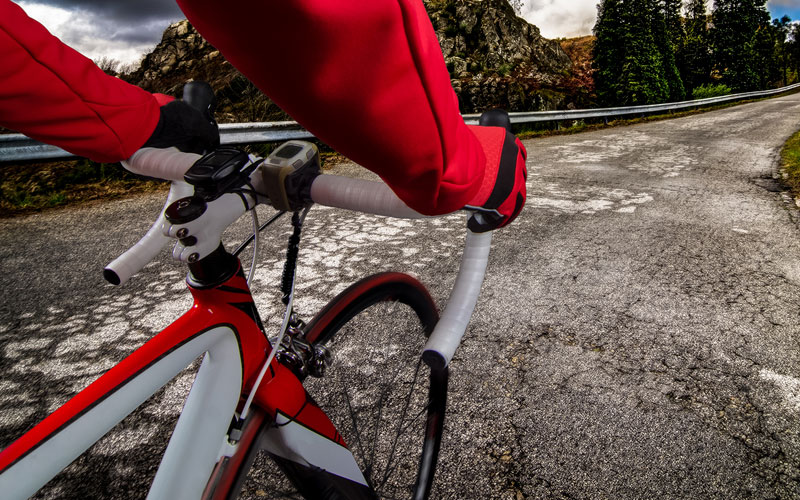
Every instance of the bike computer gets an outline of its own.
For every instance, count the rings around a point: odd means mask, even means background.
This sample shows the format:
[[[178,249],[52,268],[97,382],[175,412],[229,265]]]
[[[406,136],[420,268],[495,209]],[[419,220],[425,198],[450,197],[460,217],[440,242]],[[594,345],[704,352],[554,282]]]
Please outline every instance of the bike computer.
[[[267,164],[282,167],[290,166],[295,170],[299,169],[310,162],[314,161],[314,158],[318,153],[317,147],[313,144],[305,141],[289,141],[283,144],[269,155],[266,161]]]
[[[313,180],[319,173],[320,167],[319,152],[317,146],[309,142],[292,140],[283,144],[270,154],[262,166],[261,170],[263,174],[264,186],[271,204],[276,208],[283,210],[298,210],[311,204],[310,187]]]

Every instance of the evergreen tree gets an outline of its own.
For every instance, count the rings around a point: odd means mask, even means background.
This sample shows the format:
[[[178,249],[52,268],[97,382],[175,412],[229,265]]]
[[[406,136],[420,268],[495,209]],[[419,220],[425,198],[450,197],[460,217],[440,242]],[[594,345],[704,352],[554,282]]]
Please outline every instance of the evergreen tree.
[[[759,33],[759,29],[769,26],[769,14],[765,8],[766,0],[714,0],[713,27],[710,31],[715,63],[725,83],[736,90],[744,91],[757,89],[763,83],[763,68],[759,68],[760,51],[763,47],[766,32]]]
[[[789,38],[792,28],[791,18],[785,15],[780,19],[773,19],[773,27],[775,28],[776,42],[776,53],[777,63],[781,72],[782,84],[784,86],[788,85],[788,72],[790,64],[789,49]]]
[[[684,37],[684,28],[681,13],[683,0],[661,0],[661,9],[663,14],[665,27],[668,38],[674,49],[680,46]]]
[[[598,7],[598,20],[594,30],[596,37],[594,52],[595,83],[599,101],[603,105],[635,105],[665,102],[670,96],[670,86],[665,75],[665,58],[659,45],[666,44],[666,30],[660,0],[602,0]],[[671,68],[675,68],[674,57],[671,61]]]
[[[621,94],[617,96],[620,105],[640,105],[664,102],[669,98],[669,86],[664,76],[663,58],[656,39],[664,36],[663,21],[657,0],[625,0],[624,24],[627,28],[623,39],[626,49],[620,79]]]
[[[787,44],[787,51],[789,62],[789,67],[793,69],[795,74],[795,79],[800,78],[800,23],[795,23],[791,29],[791,34],[789,42]]]
[[[691,96],[693,90],[710,82],[711,68],[711,59],[709,41],[707,5],[706,0],[689,0],[687,5],[685,35],[678,57],[680,71],[687,95]]]
[[[769,88],[778,83],[781,79],[780,72],[781,74],[778,52],[778,29],[770,23],[764,23],[759,26],[753,39],[753,50],[754,66],[757,70],[758,82],[758,88],[763,89]]]
[[[662,72],[668,88],[669,100],[674,102],[683,100],[685,96],[685,87],[680,74],[677,57],[678,51],[684,37],[684,33],[681,16],[682,0],[660,0],[660,12],[652,14],[652,31],[659,54],[662,60]]]
[[[593,50],[593,67],[595,71],[595,86],[598,100],[601,105],[610,106],[617,104],[619,89],[618,79],[621,74],[625,48],[621,42],[625,31],[623,23],[623,9],[622,0],[603,0],[598,5],[597,21],[593,30],[596,38]]]

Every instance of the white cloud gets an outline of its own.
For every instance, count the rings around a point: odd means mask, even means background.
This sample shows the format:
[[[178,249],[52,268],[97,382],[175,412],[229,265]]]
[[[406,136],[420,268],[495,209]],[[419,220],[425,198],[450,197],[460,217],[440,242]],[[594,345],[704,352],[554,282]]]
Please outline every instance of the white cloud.
[[[598,0],[526,0],[522,10],[522,17],[539,28],[543,36],[547,38],[571,37],[591,34],[596,20]]]
[[[68,11],[64,9],[47,5],[25,2],[18,2],[21,8],[31,17],[35,19],[52,32],[59,30],[70,18],[73,15]]]

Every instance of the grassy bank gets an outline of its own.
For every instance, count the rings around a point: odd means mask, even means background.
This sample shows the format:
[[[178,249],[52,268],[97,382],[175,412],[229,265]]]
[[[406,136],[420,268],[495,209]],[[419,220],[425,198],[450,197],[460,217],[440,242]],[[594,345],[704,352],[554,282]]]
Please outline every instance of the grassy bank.
[[[791,189],[796,199],[800,199],[800,131],[798,131],[786,143],[781,153],[782,164],[785,184]]]
[[[118,164],[100,164],[84,160],[34,164],[6,165],[0,166],[0,217],[9,217],[61,206],[103,199],[112,199],[167,188],[168,184],[162,181],[144,180],[126,171]]]

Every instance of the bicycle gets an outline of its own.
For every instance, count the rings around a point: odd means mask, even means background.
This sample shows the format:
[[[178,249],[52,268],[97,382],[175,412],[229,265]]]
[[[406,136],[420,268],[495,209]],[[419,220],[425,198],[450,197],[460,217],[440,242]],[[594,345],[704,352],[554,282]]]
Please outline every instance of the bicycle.
[[[110,282],[121,285],[150,262],[166,243],[177,240],[173,256],[188,266],[187,284],[195,302],[190,310],[0,453],[0,490],[5,498],[25,498],[33,493],[200,355],[203,360],[147,498],[236,498],[257,453],[263,449],[283,471],[295,492],[306,498],[428,498],[434,478],[445,413],[449,362],[460,342],[477,301],[488,258],[492,233],[467,233],[461,267],[442,318],[423,284],[408,274],[389,272],[365,277],[339,294],[307,323],[293,313],[294,279],[301,232],[311,203],[406,219],[422,217],[408,208],[382,183],[319,174],[319,155],[311,144],[290,140],[264,160],[225,147],[203,157],[169,150],[140,149],[127,163],[129,170],[173,181],[163,212],[142,240],[109,265],[104,273]],[[222,231],[258,204],[279,199],[290,208],[293,229],[281,283],[282,299],[286,307],[280,334],[272,340],[266,335],[236,251],[228,252],[222,243]],[[374,346],[362,341],[363,331],[379,331],[389,323],[418,336]],[[258,245],[258,234],[285,213],[281,211],[261,227],[255,218],[253,240]],[[291,181],[264,185],[263,173],[275,162],[272,178]],[[400,357],[409,364],[402,370],[392,367]],[[384,423],[391,424],[392,434],[381,430]],[[295,183],[292,190],[277,189]]]

